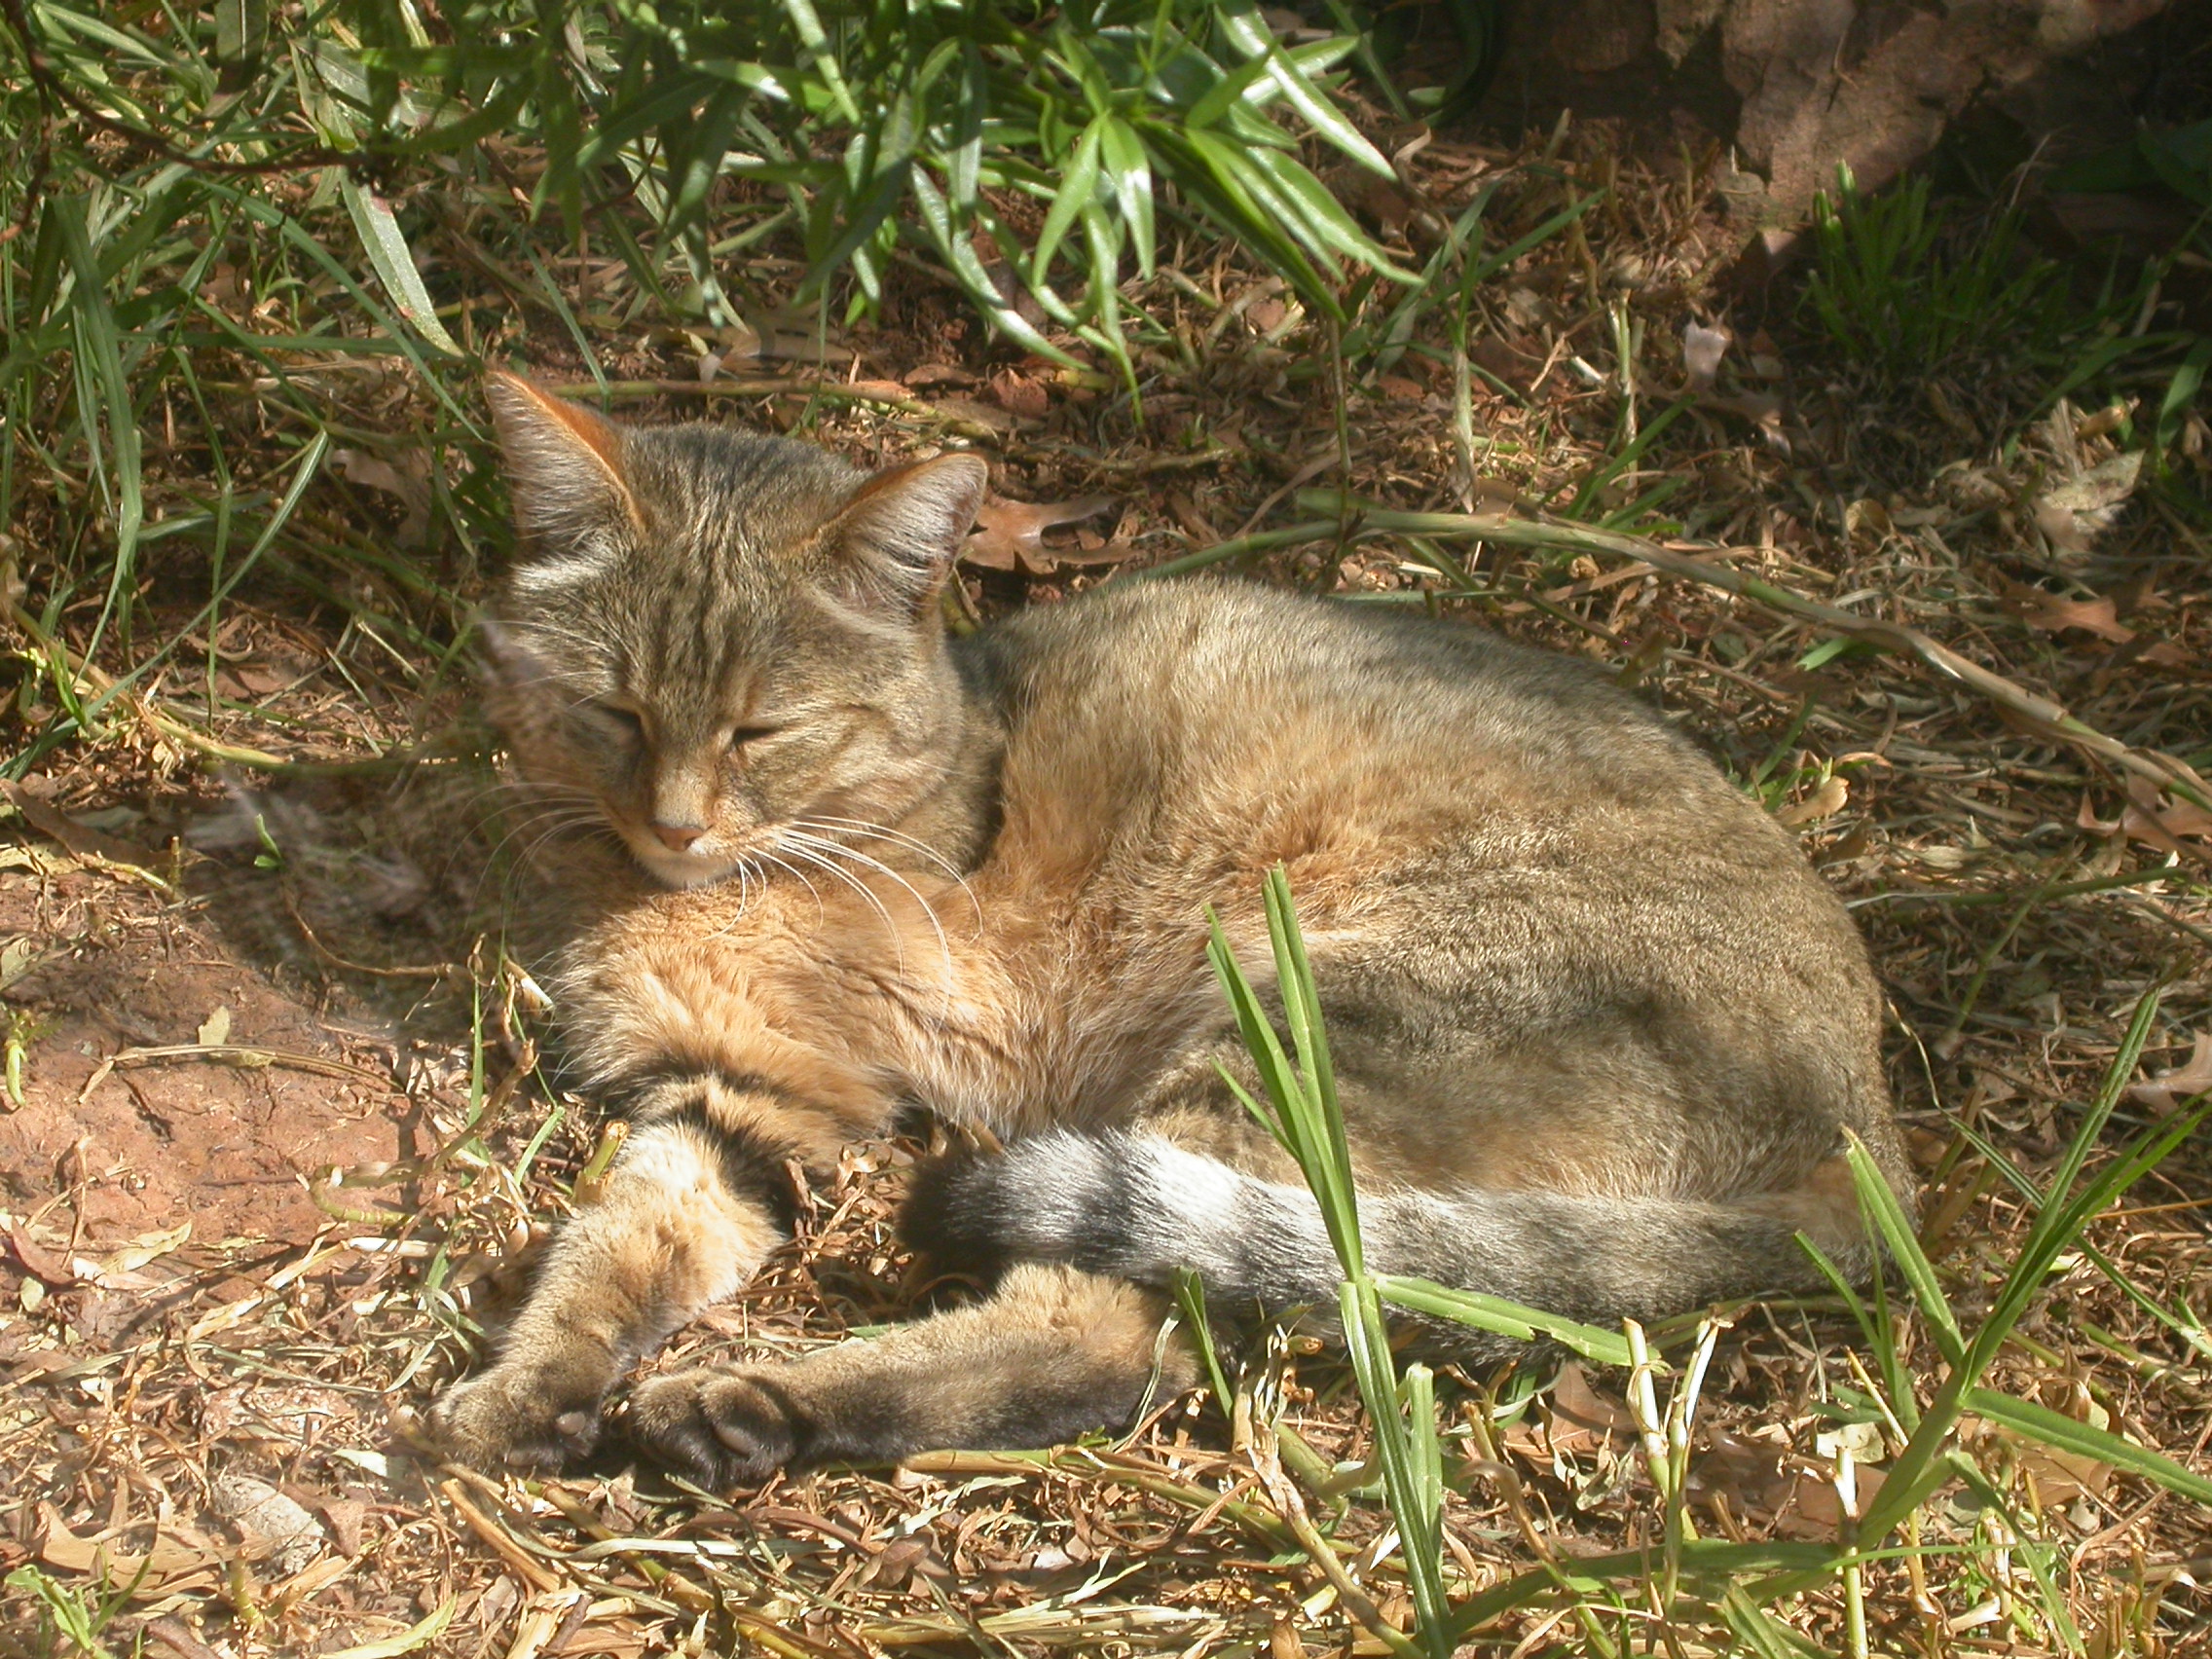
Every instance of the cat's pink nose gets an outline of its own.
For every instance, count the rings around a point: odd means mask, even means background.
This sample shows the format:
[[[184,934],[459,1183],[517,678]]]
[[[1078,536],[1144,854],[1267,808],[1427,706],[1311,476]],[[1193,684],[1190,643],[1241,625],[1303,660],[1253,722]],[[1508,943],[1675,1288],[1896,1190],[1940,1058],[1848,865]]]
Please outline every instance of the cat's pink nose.
[[[657,837],[673,852],[685,852],[706,832],[704,827],[679,826],[655,822],[650,826]]]

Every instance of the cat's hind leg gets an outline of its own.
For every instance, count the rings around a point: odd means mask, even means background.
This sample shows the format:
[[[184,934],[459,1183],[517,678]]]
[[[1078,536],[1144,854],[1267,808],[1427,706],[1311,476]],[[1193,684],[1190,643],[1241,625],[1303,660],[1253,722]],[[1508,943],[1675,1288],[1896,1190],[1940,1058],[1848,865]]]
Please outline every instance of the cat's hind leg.
[[[1024,1264],[1010,1269],[987,1300],[903,1325],[875,1339],[844,1342],[782,1366],[695,1369],[649,1380],[634,1390],[627,1407],[629,1434],[645,1453],[707,1489],[721,1492],[761,1482],[778,1469],[839,1462],[881,1465],[934,1448],[1038,1448],[1132,1423],[1150,1401],[1169,1399],[1197,1381],[1197,1355],[1186,1337],[1166,1324],[1167,1301],[1156,1292],[1063,1266]]]

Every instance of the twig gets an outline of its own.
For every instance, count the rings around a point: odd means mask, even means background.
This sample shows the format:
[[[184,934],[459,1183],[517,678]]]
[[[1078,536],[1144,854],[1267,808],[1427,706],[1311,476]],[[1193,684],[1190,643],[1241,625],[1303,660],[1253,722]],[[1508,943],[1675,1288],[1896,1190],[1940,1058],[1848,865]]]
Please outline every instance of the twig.
[[[511,1571],[540,1592],[552,1592],[563,1588],[564,1579],[532,1558],[506,1530],[465,1496],[458,1480],[448,1479],[440,1483],[439,1490],[461,1519],[506,1565]]]
[[[1251,1463],[1278,1512],[1296,1536],[1303,1552],[1322,1573],[1346,1612],[1379,1642],[1405,1659],[1418,1659],[1423,1649],[1385,1618],[1376,1604],[1347,1573],[1332,1543],[1316,1529],[1295,1485],[1283,1470],[1271,1428],[1255,1419],[1252,1427]]]
[[[117,1069],[186,1059],[206,1059],[243,1069],[259,1069],[275,1066],[346,1081],[361,1082],[390,1093],[393,1088],[389,1080],[360,1066],[309,1054],[251,1046],[221,1044],[187,1044],[125,1049],[101,1061],[80,1091],[80,1105]]]
[[[2016,889],[1987,891],[1952,892],[1937,890],[1891,890],[1845,902],[1854,910],[1879,903],[1919,902],[1969,906],[1998,905],[2011,903],[2022,897]],[[2173,879],[2190,880],[2189,872],[2166,866],[2085,880],[2037,890],[2032,896],[2045,903]]]

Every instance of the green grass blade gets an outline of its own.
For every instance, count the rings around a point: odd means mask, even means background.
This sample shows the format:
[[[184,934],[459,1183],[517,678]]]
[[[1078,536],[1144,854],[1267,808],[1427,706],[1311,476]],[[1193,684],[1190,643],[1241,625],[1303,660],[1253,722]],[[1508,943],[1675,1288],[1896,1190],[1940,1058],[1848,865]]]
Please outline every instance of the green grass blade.
[[[1390,1510],[1398,1526],[1408,1586],[1414,1601],[1420,1641],[1434,1659],[1449,1659],[1453,1647],[1449,1607],[1441,1580],[1441,1451],[1433,1445],[1437,1432],[1431,1392],[1426,1419],[1411,1417],[1403,1403],[1381,1307],[1371,1282],[1349,1277],[1340,1286],[1339,1301],[1346,1346],[1359,1391],[1367,1408]],[[1439,1470],[1432,1496],[1422,1471],[1433,1466]]]
[[[115,552],[105,598],[86,655],[94,653],[119,606],[130,591],[144,509],[139,432],[114,315],[107,299],[106,281],[89,240],[84,203],[55,200],[52,210],[74,279],[69,300],[73,313],[82,425],[95,470],[99,469],[98,422],[104,412],[114,462]]]
[[[1206,1307],[1202,1282],[1197,1272],[1188,1267],[1178,1266],[1173,1273],[1173,1293],[1177,1305],[1189,1323],[1193,1341],[1197,1346],[1218,1407],[1226,1416],[1233,1409],[1234,1395],[1222,1366],[1218,1346],[1214,1339]]]
[[[815,67],[844,120],[855,127],[863,125],[864,119],[840,69],[834,51],[811,0],[782,0],[784,10],[812,58]]]
[[[1953,1366],[1962,1362],[1968,1347],[1955,1314],[1943,1293],[1937,1273],[1919,1243],[1916,1232],[1864,1143],[1852,1133],[1846,1154],[1863,1213],[1872,1222],[1878,1237],[1899,1269],[1941,1354]]]
[[[1315,1150],[1336,1168],[1349,1173],[1351,1159],[1337,1094],[1332,1054],[1327,1041],[1316,983],[1284,868],[1278,865],[1267,876],[1264,893],[1271,942],[1276,961],[1278,993],[1282,999],[1305,1092],[1318,1109],[1313,1125]],[[1357,1263],[1346,1262],[1347,1272],[1360,1272]]]
[[[2039,1404],[1981,1387],[1972,1387],[1965,1393],[1966,1408],[2049,1448],[2104,1462],[2140,1476],[2199,1503],[2212,1505],[2212,1481],[2155,1452]]]
[[[1502,1298],[1444,1286],[1423,1278],[1378,1274],[1374,1281],[1379,1294],[1387,1301],[1413,1310],[1523,1342],[1548,1337],[1595,1363],[1626,1367],[1633,1359],[1623,1334],[1577,1322]]]
[[[1157,252],[1153,176],[1149,158],[1134,129],[1125,122],[1109,113],[1101,129],[1101,164],[1135,250],[1140,275],[1148,280],[1154,276]]]
[[[1078,141],[1060,182],[1051,206],[1037,239],[1030,264],[1032,285],[1045,286],[1053,256],[1082,212],[1091,204],[1099,181],[1104,127],[1112,118],[1101,114],[1088,125]]]
[[[2139,1001],[2128,1028],[2101,1083],[2098,1095],[2082,1122],[2051,1182],[2048,1200],[2039,1213],[1974,1342],[1967,1369],[1977,1379],[2041,1287],[2048,1268],[2093,1215],[2149,1167],[2137,1158],[2120,1158],[2081,1193],[2068,1197],[2135,1070],[2154,1024],[2161,997],[2156,986]]]
[[[1395,173],[1386,158],[1368,141],[1282,50],[1254,7],[1247,3],[1223,8],[1218,16],[1223,30],[1241,52],[1264,62],[1276,87],[1315,132],[1350,159],[1382,177],[1395,180]]]
[[[1826,1659],[1826,1652],[1779,1622],[1746,1593],[1744,1586],[1731,1583],[1717,1604],[1724,1622],[1743,1643],[1747,1651],[1760,1659]]]
[[[2105,1251],[2083,1238],[2077,1243],[2084,1258],[2133,1304],[2204,1355],[2212,1358],[2212,1338],[2184,1304],[2178,1312],[2142,1290]],[[2011,1187],[2040,1211],[2050,1198],[2010,1158],[1971,1124],[1956,1123],[1954,1126]],[[2153,1166],[2212,1114],[2212,1099],[2205,1099],[2142,1138],[2141,1150],[2123,1156],[2147,1158],[2146,1167]]]

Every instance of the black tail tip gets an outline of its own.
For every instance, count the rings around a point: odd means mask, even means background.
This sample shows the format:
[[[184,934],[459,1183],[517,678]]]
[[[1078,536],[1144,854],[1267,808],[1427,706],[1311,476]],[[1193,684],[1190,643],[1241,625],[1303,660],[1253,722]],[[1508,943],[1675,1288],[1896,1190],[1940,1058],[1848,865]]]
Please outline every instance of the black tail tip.
[[[1003,1158],[964,1152],[927,1160],[918,1166],[896,1228],[902,1241],[921,1255],[939,1275],[971,1279],[986,1287],[993,1285],[1013,1262],[1003,1227],[1010,1196],[1002,1190]]]

